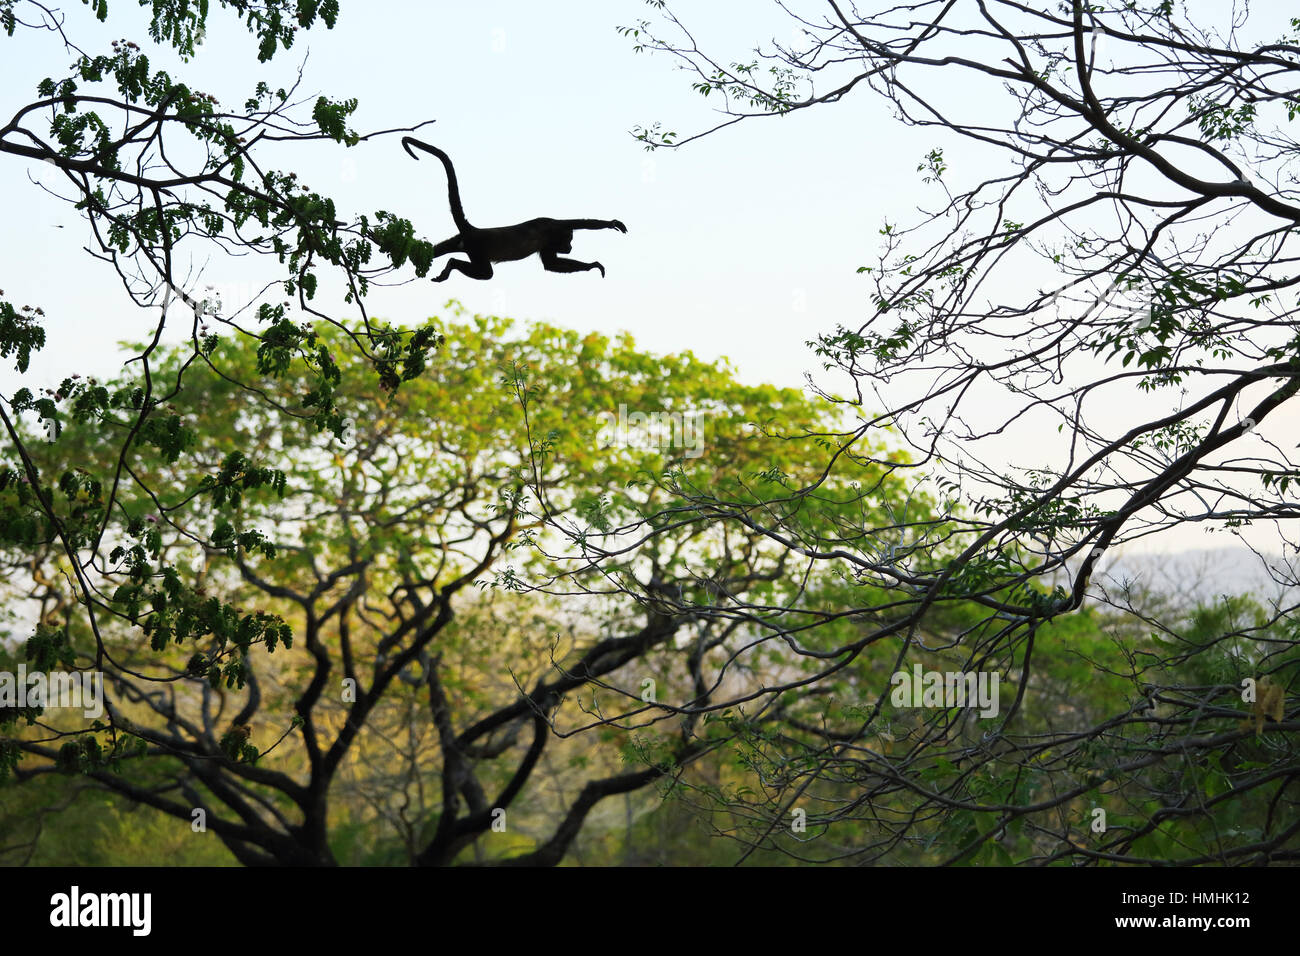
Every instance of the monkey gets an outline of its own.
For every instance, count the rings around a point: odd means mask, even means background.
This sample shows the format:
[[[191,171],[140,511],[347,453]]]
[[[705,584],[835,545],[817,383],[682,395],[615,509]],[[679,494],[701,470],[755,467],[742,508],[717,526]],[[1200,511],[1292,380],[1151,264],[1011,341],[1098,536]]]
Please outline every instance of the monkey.
[[[433,248],[434,257],[460,252],[466,255],[469,261],[453,258],[433,281],[443,282],[456,270],[476,280],[487,280],[493,277],[493,263],[521,260],[537,252],[546,271],[565,273],[597,269],[605,277],[605,269],[601,263],[564,258],[559,254],[572,252],[573,231],[580,229],[615,229],[626,234],[626,226],[619,220],[537,218],[510,226],[483,228],[472,226],[466,218],[461,201],[457,179],[450,157],[440,149],[409,136],[402,139],[403,147],[413,159],[420,159],[411,147],[417,147],[439,158],[446,169],[450,209],[459,232],[456,236],[438,243]]]

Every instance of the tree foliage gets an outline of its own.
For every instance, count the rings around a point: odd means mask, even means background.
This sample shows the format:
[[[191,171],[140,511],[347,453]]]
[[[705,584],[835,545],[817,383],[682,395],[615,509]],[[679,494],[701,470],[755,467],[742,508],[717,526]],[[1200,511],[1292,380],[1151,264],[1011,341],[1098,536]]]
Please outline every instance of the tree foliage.
[[[1296,317],[1295,91],[1300,65],[1297,21],[1265,9],[1160,3],[905,3],[872,13],[830,0],[791,8],[797,40],[758,46],[752,55],[703,49],[668,4],[625,30],[637,51],[669,56],[694,75],[694,88],[723,113],[705,132],[684,137],[655,123],[635,130],[647,148],[678,148],[730,125],[871,95],[885,98],[899,122],[932,131],[936,143],[916,168],[934,199],[914,225],[884,223],[879,257],[859,270],[874,285],[873,313],[861,326],[842,326],[810,342],[829,370],[848,379],[860,425],[840,447],[851,450],[885,424],[898,426],[910,454],[906,465],[935,493],[946,552],[909,546],[909,521],[895,531],[903,548],[885,551],[873,525],[800,537],[778,513],[754,519],[736,499],[691,499],[714,515],[745,524],[846,575],[885,576],[885,590],[851,601],[863,625],[852,640],[830,640],[837,653],[880,659],[874,685],[913,663],[998,674],[1010,694],[996,720],[976,721],[971,708],[906,709],[901,732],[881,701],[755,745],[772,787],[756,798],[729,796],[747,854],[777,845],[804,858],[944,862],[1264,862],[1297,856],[1294,567],[1277,558],[1293,549],[1296,465],[1284,423],[1300,386],[1300,325]],[[1238,535],[1263,553],[1290,595],[1254,609],[1204,598],[1199,608],[1159,606],[1101,571],[1125,545],[1193,527]],[[802,808],[816,841],[789,838],[789,816]],[[925,637],[944,608],[966,621]]]
[[[652,550],[594,570],[547,558],[548,522],[597,539],[619,524],[659,518],[667,471],[701,488],[735,487],[737,474],[799,471],[809,446],[765,437],[754,423],[773,419],[817,429],[818,404],[788,390],[737,385],[726,366],[638,352],[633,343],[537,325],[517,335],[506,320],[478,318],[433,326],[444,343],[435,365],[394,393],[373,386],[338,393],[348,421],[340,438],[280,409],[301,383],[263,369],[255,343],[224,342],[212,351],[213,367],[193,367],[168,404],[182,439],[139,434],[128,450],[132,478],[105,515],[103,490],[119,465],[119,438],[94,417],[72,423],[32,457],[39,474],[65,474],[45,513],[32,505],[31,535],[10,551],[13,605],[26,597],[43,622],[22,651],[33,666],[95,667],[105,672],[107,714],[88,734],[74,714],[26,713],[31,729],[6,740],[23,782],[63,769],[84,773],[100,787],[185,821],[201,807],[208,827],[242,863],[333,863],[347,850],[347,828],[366,822],[369,861],[559,863],[597,803],[679,773],[716,744],[700,728],[700,715],[656,707],[658,695],[701,685],[712,659],[750,655],[737,628],[719,629],[706,616],[665,611],[663,579],[691,561],[708,573],[696,585],[739,600],[783,593],[786,557],[752,533],[723,537],[690,522],[665,529]],[[679,425],[700,415],[702,434],[619,435],[618,407],[673,408]],[[70,541],[100,533],[109,559],[78,570],[93,596],[92,615],[80,613],[58,527]],[[347,383],[365,380],[345,332],[324,332]],[[567,800],[551,806],[538,763],[547,755],[564,762]],[[534,578],[582,588],[582,600],[563,602],[523,586]],[[159,376],[174,380],[191,355],[184,347],[157,350]],[[112,399],[134,387],[127,376],[99,387]]]

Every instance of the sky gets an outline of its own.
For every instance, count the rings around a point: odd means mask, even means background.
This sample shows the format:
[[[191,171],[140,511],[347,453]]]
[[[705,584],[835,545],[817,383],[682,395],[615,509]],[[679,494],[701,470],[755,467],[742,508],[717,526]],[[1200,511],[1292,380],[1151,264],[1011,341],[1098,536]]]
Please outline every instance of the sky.
[[[545,273],[536,259],[500,265],[490,283],[456,275],[440,285],[422,279],[373,291],[370,314],[408,327],[445,311],[446,300],[456,298],[469,310],[613,334],[627,329],[646,350],[729,358],[742,381],[801,387],[807,373],[828,381],[806,342],[841,323],[856,328],[870,313],[871,283],[857,268],[877,260],[882,222],[910,222],[937,197],[916,170],[938,134],[905,126],[892,117],[886,101],[864,89],[831,106],[742,123],[677,150],[645,151],[629,130],[656,121],[687,135],[718,119],[668,57],[637,54],[616,28],[652,15],[641,0],[587,0],[550,4],[512,0],[345,3],[335,30],[313,29],[268,65],[257,65],[253,40],[231,16],[214,5],[208,36],[190,65],[148,43],[143,12],[128,0],[110,0],[110,22],[101,26],[81,2],[63,0],[69,31],[87,51],[103,51],[118,36],[146,46],[155,66],[164,66],[233,108],[244,101],[258,80],[282,87],[302,69],[301,96],[358,97],[354,126],[362,133],[434,120],[418,135],[446,150],[455,162],[467,215],[477,225],[504,225],[536,216],[618,218],[629,230],[578,233],[572,256],[602,261],[608,275]],[[46,312],[49,341],[23,384],[53,384],[72,371],[110,375],[123,360],[117,341],[143,336],[154,319],[127,302],[115,274],[83,252],[88,228],[71,207],[50,196],[39,184],[59,188],[51,167],[5,156],[3,170],[0,288],[10,302],[39,304]],[[346,149],[326,142],[296,149],[277,165],[293,169],[311,186],[340,200],[342,217],[383,208],[411,218],[428,239],[453,235],[442,168],[430,157],[413,163],[394,135]],[[775,4],[683,0],[672,5],[704,47],[723,59],[744,59],[757,42],[794,39],[790,18]],[[0,117],[29,101],[40,78],[61,72],[72,59],[54,33],[0,39]],[[228,297],[261,286],[268,275],[247,259],[192,261],[189,266]],[[994,161],[963,143],[963,172],[976,177]],[[1020,440],[1001,451],[1010,460],[1044,453]],[[971,105],[983,91],[953,91],[956,104]],[[1216,546],[1191,530],[1180,546]],[[18,376],[0,369],[0,388],[13,389]]]
[[[730,358],[745,381],[797,386],[819,364],[804,344],[819,332],[864,315],[870,286],[855,269],[873,259],[882,218],[911,211],[900,184],[913,182],[928,139],[891,121],[878,99],[862,97],[825,110],[745,123],[681,149],[647,153],[628,131],[657,120],[683,132],[703,127],[715,115],[666,58],[635,54],[616,28],[646,15],[642,2],[345,3],[335,30],[314,29],[264,69],[257,65],[251,38],[214,7],[208,38],[185,75],[227,105],[242,103],[258,79],[282,86],[305,61],[302,92],[360,99],[354,126],[362,132],[436,120],[419,135],[446,150],[455,162],[468,217],[477,225],[502,225],[538,216],[620,218],[630,230],[579,233],[573,256],[603,261],[608,273],[546,274],[536,260],[500,265],[493,281],[482,283],[457,275],[445,283],[417,282],[373,294],[371,313],[408,325],[435,313],[453,296],[469,310],[611,333],[627,329],[648,350]],[[32,368],[56,377],[68,367],[112,369],[114,342],[145,329],[145,317],[123,300],[115,276],[80,251],[88,232],[73,210],[42,191],[7,156],[2,200],[6,220],[31,226],[0,231],[0,256],[13,265],[1,284],[11,301],[40,303],[48,315],[52,342]],[[441,167],[431,158],[414,164],[392,136],[345,149],[329,143],[293,151],[292,167],[315,189],[338,196],[355,213],[386,209],[406,215],[434,241],[454,234]],[[29,101],[37,81],[72,60],[52,34],[0,44],[0,115]],[[784,16],[738,17],[715,4],[687,3],[680,8],[702,35],[743,55],[752,42],[791,32]],[[70,22],[87,50],[121,35],[146,45],[146,33],[117,26],[119,14],[144,22],[132,4],[116,0],[109,30],[96,23],[79,3],[64,3]],[[203,280],[223,289],[254,285],[247,260],[232,265],[207,261]],[[56,185],[50,170],[31,162],[30,178]],[[155,65],[174,60],[157,51]]]

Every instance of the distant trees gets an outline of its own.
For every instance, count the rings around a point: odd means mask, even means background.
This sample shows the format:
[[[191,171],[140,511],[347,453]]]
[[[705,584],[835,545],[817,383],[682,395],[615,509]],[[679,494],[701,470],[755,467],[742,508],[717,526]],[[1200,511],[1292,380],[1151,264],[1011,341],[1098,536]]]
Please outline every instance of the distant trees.
[[[667,583],[689,553],[704,577],[690,587],[749,602],[776,599],[787,590],[785,557],[756,531],[719,533],[689,521],[663,525],[651,552],[597,569],[545,560],[546,523],[607,528],[656,516],[662,507],[659,473],[668,466],[701,489],[737,489],[746,474],[778,468],[799,475],[816,445],[768,438],[750,423],[773,420],[814,431],[820,405],[788,390],[738,385],[724,367],[681,356],[645,356],[631,343],[541,326],[515,332],[504,319],[435,325],[442,344],[436,365],[396,392],[343,388],[336,397],[349,416],[341,439],[277,407],[301,382],[259,371],[257,348],[224,342],[211,351],[213,366],[190,368],[166,409],[184,433],[202,440],[180,457],[139,442],[130,445],[131,485],[119,491],[102,533],[107,561],[80,570],[92,593],[97,629],[77,606],[67,559],[51,521],[38,522],[24,547],[10,549],[7,604],[41,620],[35,637],[3,664],[93,666],[105,672],[106,714],[89,734],[80,715],[47,710],[31,728],[8,738],[20,783],[63,769],[81,773],[100,788],[174,817],[187,833],[195,817],[243,863],[559,863],[599,802],[674,776],[715,747],[700,714],[648,731],[662,697],[708,694],[706,667],[727,654],[749,667],[739,629],[671,608],[679,586]],[[32,451],[39,474],[73,474],[52,497],[51,510],[66,534],[78,534],[98,511],[121,453],[116,436],[94,420],[70,423],[55,442]],[[521,593],[523,579],[540,576],[584,591],[579,601]],[[321,333],[347,382],[366,380],[340,333]],[[190,356],[185,348],[156,349],[157,375],[173,382]],[[129,375],[101,385],[110,408],[127,399],[135,384]],[[669,429],[641,428],[642,409],[663,410]]]
[[[16,182],[33,166],[52,201],[69,203],[85,218],[88,254],[116,271],[127,302],[147,315],[139,350],[112,388],[74,371],[56,386],[27,377],[34,351],[67,347],[49,336],[49,318],[33,290],[0,292],[0,357],[11,359],[24,384],[0,399],[0,546],[37,577],[44,560],[60,569],[53,579],[36,578],[40,616],[14,626],[28,640],[22,656],[34,671],[63,666],[85,675],[113,668],[109,634],[124,620],[142,626],[141,594],[154,602],[145,641],[165,648],[173,638],[219,632],[273,645],[288,638],[289,626],[274,615],[213,600],[178,610],[182,570],[163,562],[161,529],[124,501],[160,501],[178,495],[208,500],[215,512],[261,482],[279,480],[250,454],[217,462],[172,404],[196,368],[222,375],[214,357],[224,334],[253,343],[255,375],[294,381],[297,394],[277,393],[279,413],[327,434],[342,434],[345,416],[335,401],[344,384],[336,351],[324,346],[324,329],[349,325],[348,344],[365,362],[349,364],[390,393],[421,372],[437,340],[432,328],[397,330],[369,319],[364,303],[371,281],[411,263],[417,275],[427,274],[433,246],[415,236],[409,222],[386,211],[355,216],[269,159],[270,143],[281,160],[316,142],[351,147],[366,138],[349,124],[358,103],[251,83],[240,103],[229,105],[150,61],[150,51],[126,37],[103,49],[83,48],[90,17],[135,25],[160,47],[188,62],[203,46],[210,16],[233,16],[246,25],[258,63],[269,61],[308,28],[336,23],[336,0],[220,0],[215,4],[160,0],[134,20],[115,3],[75,4],[63,10],[30,0],[0,1],[0,44],[50,45],[50,74],[30,78],[32,99],[0,123],[0,154]],[[202,288],[203,263],[248,256],[269,265],[271,279],[241,301],[222,301]],[[62,753],[66,764],[94,770],[145,742],[111,721],[107,730]],[[233,519],[195,530],[194,544],[232,553],[273,549],[263,534]],[[22,749],[8,734],[17,721],[39,718],[41,709],[6,697],[0,707],[0,776],[18,767]],[[196,484],[181,490],[166,473],[148,486],[138,455],[156,455],[169,464],[202,462],[214,469],[187,472]],[[42,448],[72,430],[113,463],[103,471]],[[183,358],[169,350],[168,377],[160,377],[161,342],[189,341]],[[118,580],[113,593],[103,593],[106,577]],[[333,305],[316,298],[328,287]]]
[[[1210,580],[1201,609],[1157,607],[1105,578],[1105,566],[1121,545],[1195,527],[1233,533],[1276,557],[1294,552],[1298,471],[1287,414],[1300,387],[1295,164],[1300,21],[1261,11],[1158,3],[905,3],[874,14],[832,1],[790,9],[796,38],[741,54],[703,49],[666,3],[655,1],[656,17],[625,28],[637,50],[669,55],[695,74],[694,87],[723,111],[722,125],[873,94],[888,97],[902,122],[932,129],[936,143],[917,168],[934,201],[915,225],[886,223],[880,256],[862,269],[875,284],[875,312],[859,327],[837,327],[812,343],[829,368],[850,376],[858,425],[828,449],[841,461],[886,424],[899,428],[910,456],[863,454],[872,466],[923,477],[937,511],[808,523],[803,512],[825,485],[792,483],[779,500],[754,501],[678,485],[679,506],[703,519],[762,534],[841,586],[833,602],[813,588],[795,605],[736,601],[709,612],[754,626],[778,653],[817,666],[820,699],[769,681],[732,697],[732,730],[765,787],[721,795],[745,853],[774,847],[803,859],[946,862],[1158,862],[1259,864],[1300,856],[1295,570],[1283,560],[1275,569],[1289,596],[1256,606],[1216,601]],[[971,708],[890,703],[890,677],[919,663],[929,670],[1000,675],[1003,698],[998,717],[979,719]],[[649,148],[678,148],[693,140],[655,124],[636,131]],[[749,723],[759,715],[780,714],[780,733]]]

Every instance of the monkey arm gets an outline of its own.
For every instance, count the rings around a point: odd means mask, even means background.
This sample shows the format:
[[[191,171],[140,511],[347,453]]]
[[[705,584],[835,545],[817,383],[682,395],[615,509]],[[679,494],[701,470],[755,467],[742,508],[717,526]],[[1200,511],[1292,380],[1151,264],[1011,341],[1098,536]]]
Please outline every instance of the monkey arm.
[[[571,229],[616,229],[623,233],[627,233],[627,228],[621,221],[615,220],[583,219],[562,220],[563,225]]]
[[[458,235],[448,239],[444,240],[434,245],[432,252],[434,258],[453,253],[465,251],[462,237]]]

